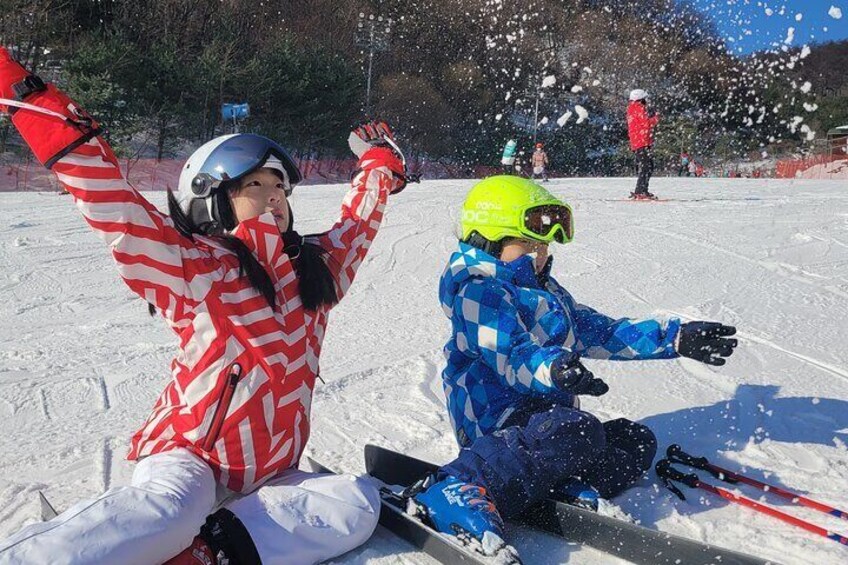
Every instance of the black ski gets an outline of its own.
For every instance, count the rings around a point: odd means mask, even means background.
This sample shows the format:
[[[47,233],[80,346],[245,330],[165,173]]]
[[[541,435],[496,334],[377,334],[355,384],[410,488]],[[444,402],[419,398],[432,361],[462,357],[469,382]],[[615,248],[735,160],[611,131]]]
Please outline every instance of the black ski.
[[[550,499],[526,513],[521,522],[562,538],[569,542],[583,544],[598,550],[639,565],[672,565],[684,563],[688,565],[764,565],[771,562],[756,557],[640,526],[561,502]],[[367,445],[365,449],[366,469],[369,474],[387,484],[408,486],[437,469],[436,465],[377,446]]]
[[[492,562],[484,556],[467,547],[452,541],[414,517],[409,515],[405,511],[405,500],[393,493],[388,489],[381,489],[381,512],[379,520],[379,524],[394,534],[423,551],[441,563],[448,564],[488,565]],[[310,458],[306,458],[314,472],[334,472],[323,465]]]

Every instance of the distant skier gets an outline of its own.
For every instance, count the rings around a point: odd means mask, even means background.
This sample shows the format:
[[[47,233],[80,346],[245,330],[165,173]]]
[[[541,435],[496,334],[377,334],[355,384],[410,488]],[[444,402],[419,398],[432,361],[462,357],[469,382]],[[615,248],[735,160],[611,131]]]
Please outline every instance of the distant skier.
[[[516,164],[517,142],[511,139],[506,142],[506,143],[503,149],[501,159],[501,166],[502,164],[504,174],[513,174],[515,170]]]
[[[548,182],[547,167],[549,161],[547,153],[545,152],[543,143],[537,141],[531,161],[532,169],[532,176],[531,178],[535,180],[537,177],[541,177],[543,181]]]
[[[680,165],[678,169],[678,176],[690,176],[690,169],[689,167],[691,160],[688,152],[682,152],[680,156]]]
[[[595,506],[598,496],[612,497],[631,486],[650,467],[658,444],[649,428],[623,418],[601,423],[595,416],[579,409],[578,395],[601,396],[609,388],[581,363],[581,357],[617,360],[672,359],[683,355],[711,365],[723,365],[736,345],[735,328],[711,322],[614,319],[578,302],[551,276],[552,262],[548,247],[551,242],[569,243],[573,236],[572,209],[531,180],[498,175],[479,182],[468,195],[462,210],[462,238],[442,276],[439,295],[445,314],[450,318],[453,332],[445,347],[447,365],[442,374],[448,412],[462,452],[423,485],[413,499],[422,513],[440,531],[453,534],[464,530],[488,547],[498,547],[503,534],[502,518],[517,516],[538,501],[549,496]]]
[[[653,155],[654,130],[659,121],[659,116],[648,110],[647,104],[648,100],[648,93],[641,89],[635,89],[630,94],[630,101],[627,111],[628,130],[631,149],[635,154],[638,172],[638,177],[635,191],[629,195],[632,199],[656,199],[656,196],[649,192],[648,187],[654,166]]]
[[[311,403],[329,313],[347,291],[376,234],[390,193],[401,191],[406,182],[404,166],[385,123],[368,124],[353,131],[349,140],[361,168],[342,204],[340,220],[326,233],[302,237],[294,229],[289,197],[302,175],[285,149],[269,139],[248,133],[214,138],[192,154],[180,175],[178,195],[168,194],[170,216],[162,213],[124,180],[118,162],[95,121],[64,94],[29,73],[0,48],[0,110],[13,110],[12,121],[37,158],[56,174],[95,233],[110,246],[119,273],[130,289],[155,306],[179,338],[180,350],[171,365],[171,376],[146,423],[132,438],[129,458],[137,461],[130,485],[114,487],[96,499],[76,504],[49,522],[30,525],[0,544],[0,563],[131,564],[204,564],[306,564],[328,560],[366,542],[376,526],[381,502],[372,483],[350,476],[306,473],[296,468],[309,436]]]
[[[526,155],[524,151],[519,151],[515,158],[513,169],[513,174],[517,176],[526,178],[528,176],[525,172],[525,165],[529,164],[530,158]]]
[[[688,169],[689,175],[687,176],[693,176],[697,177],[698,164],[695,160],[691,160],[688,165]]]

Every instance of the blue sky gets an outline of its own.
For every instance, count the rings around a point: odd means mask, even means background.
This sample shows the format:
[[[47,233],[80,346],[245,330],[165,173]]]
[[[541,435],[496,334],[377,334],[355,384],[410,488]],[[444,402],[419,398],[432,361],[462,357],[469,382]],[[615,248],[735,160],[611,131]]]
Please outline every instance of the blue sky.
[[[698,7],[711,16],[726,39],[728,48],[737,53],[748,53],[764,49],[775,48],[774,44],[800,46],[806,43],[821,42],[848,38],[848,0],[690,0]],[[838,20],[828,13],[832,6],[841,10],[843,16]],[[791,43],[785,43],[790,37],[789,28],[795,28]]]

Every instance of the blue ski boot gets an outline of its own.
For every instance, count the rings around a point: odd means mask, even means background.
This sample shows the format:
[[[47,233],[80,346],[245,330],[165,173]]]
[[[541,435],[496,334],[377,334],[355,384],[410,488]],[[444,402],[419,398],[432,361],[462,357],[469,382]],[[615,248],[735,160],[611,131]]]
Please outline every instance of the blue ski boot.
[[[594,487],[575,479],[568,481],[555,490],[554,494],[554,498],[571,505],[597,512],[599,508],[600,495]]]
[[[422,490],[413,496],[412,501],[419,513],[439,532],[457,537],[466,544],[475,539],[480,545],[479,551],[492,556],[505,546],[504,537],[504,523],[484,487],[463,481],[453,476],[448,476],[439,480],[432,478],[427,480]]]

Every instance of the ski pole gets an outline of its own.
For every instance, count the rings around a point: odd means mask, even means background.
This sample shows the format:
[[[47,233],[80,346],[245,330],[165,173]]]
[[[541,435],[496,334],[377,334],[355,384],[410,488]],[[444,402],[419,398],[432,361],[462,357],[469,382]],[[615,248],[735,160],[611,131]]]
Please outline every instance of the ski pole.
[[[693,473],[686,474],[674,468],[669,459],[663,459],[657,462],[655,469],[667,487],[682,500],[686,500],[684,494],[673,484],[675,481],[683,484],[691,488],[697,488],[721,497],[729,501],[734,502],[775,518],[815,534],[825,537],[848,547],[848,538],[806,521],[785,513],[781,511],[725,489],[700,481],[697,475]]]
[[[732,483],[740,482],[758,488],[764,492],[771,492],[795,504],[810,508],[848,521],[848,512],[836,508],[790,491],[720,467],[709,462],[706,457],[696,457],[684,452],[681,446],[677,444],[669,446],[666,453],[669,460],[675,463],[680,463],[695,468],[705,470],[716,478],[725,482]]]

